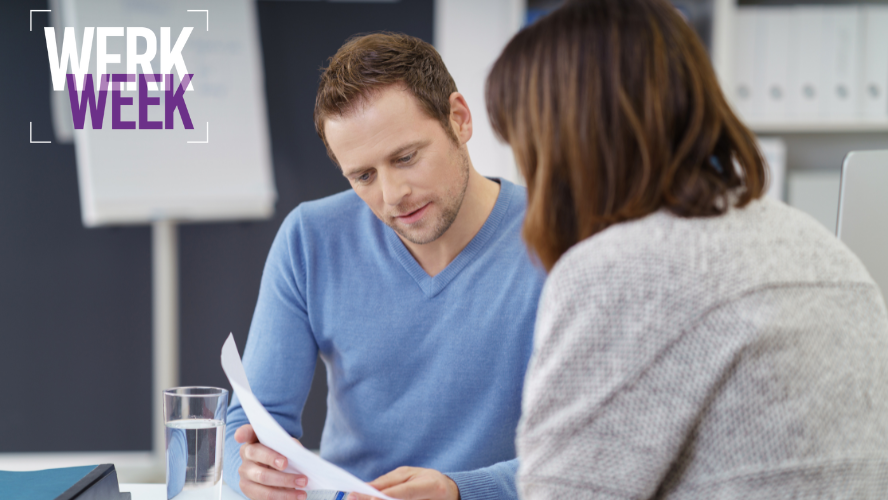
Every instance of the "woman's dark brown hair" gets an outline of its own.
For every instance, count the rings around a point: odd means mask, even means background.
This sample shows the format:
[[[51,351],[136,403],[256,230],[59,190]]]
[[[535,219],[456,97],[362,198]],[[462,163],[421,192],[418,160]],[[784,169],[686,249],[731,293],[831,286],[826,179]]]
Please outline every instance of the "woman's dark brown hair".
[[[522,235],[548,270],[570,247],[616,223],[643,217],[663,208],[683,217],[722,215],[731,205],[743,206],[762,195],[766,179],[764,164],[753,135],[732,112],[723,96],[705,50],[695,33],[666,0],[581,0],[571,2],[515,35],[496,62],[487,81],[487,107],[494,130],[511,145],[528,187],[528,207]]]

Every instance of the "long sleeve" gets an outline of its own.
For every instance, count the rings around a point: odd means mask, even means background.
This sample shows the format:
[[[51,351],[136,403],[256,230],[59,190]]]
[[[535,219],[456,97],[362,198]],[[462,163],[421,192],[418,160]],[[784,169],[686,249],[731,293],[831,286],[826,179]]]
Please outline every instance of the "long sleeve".
[[[352,190],[301,205],[285,221],[271,249],[264,272],[259,297],[244,356],[245,366],[256,396],[292,436],[302,436],[300,417],[319,353],[327,366],[327,411],[320,456],[367,482],[404,465],[451,472],[466,499],[515,499],[515,431],[520,415],[522,383],[532,349],[532,332],[543,276],[530,260],[519,236],[525,203],[522,190],[502,180],[499,198],[485,225],[446,270],[433,277],[424,272],[393,230],[384,224]],[[236,399],[228,417],[225,480],[237,490],[240,446],[231,439],[238,426],[246,422]]]
[[[518,498],[515,481],[516,474],[518,467],[518,458],[494,464],[488,467],[470,471],[451,473],[446,474],[458,485],[461,500],[512,500]]]
[[[304,287],[304,263],[302,259],[300,231],[300,212],[298,208],[286,218],[272,245],[263,273],[259,295],[243,357],[244,366],[254,394],[270,413],[292,437],[298,438],[302,436],[301,414],[310,388],[318,353],[318,348],[308,319]],[[238,469],[241,465],[240,446],[234,439],[234,433],[240,426],[249,423],[237,398],[233,396],[227,419],[225,450],[224,477],[227,484],[240,494]]]

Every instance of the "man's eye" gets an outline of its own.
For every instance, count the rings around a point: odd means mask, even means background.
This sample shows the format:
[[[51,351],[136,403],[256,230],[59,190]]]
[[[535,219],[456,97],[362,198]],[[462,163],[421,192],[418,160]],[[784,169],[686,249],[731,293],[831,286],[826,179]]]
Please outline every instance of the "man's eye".
[[[409,154],[411,155],[404,156],[398,159],[398,162],[401,163],[406,163],[410,161],[413,158],[414,154]]]
[[[373,172],[372,171],[368,172],[365,172],[359,176],[355,177],[355,184],[369,184],[373,179]]]

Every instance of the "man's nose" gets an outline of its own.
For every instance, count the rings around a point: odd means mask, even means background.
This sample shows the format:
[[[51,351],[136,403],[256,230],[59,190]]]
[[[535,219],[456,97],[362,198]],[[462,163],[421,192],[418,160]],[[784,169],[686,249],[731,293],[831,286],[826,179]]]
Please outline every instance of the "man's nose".
[[[383,195],[383,199],[386,204],[390,206],[396,206],[401,203],[403,199],[409,195],[411,191],[410,187],[399,171],[380,173],[380,178],[382,185]]]

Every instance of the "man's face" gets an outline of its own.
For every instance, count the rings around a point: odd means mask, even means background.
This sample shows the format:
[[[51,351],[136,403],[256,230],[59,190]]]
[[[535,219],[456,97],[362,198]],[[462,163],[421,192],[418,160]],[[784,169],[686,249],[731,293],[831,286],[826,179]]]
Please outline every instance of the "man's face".
[[[377,217],[405,239],[415,244],[425,244],[434,241],[446,232],[456,218],[467,188],[470,165],[464,149],[457,147],[438,122],[426,114],[410,91],[398,86],[391,86],[372,96],[348,116],[328,118],[324,123],[326,139],[344,174],[356,192],[367,204]]]

